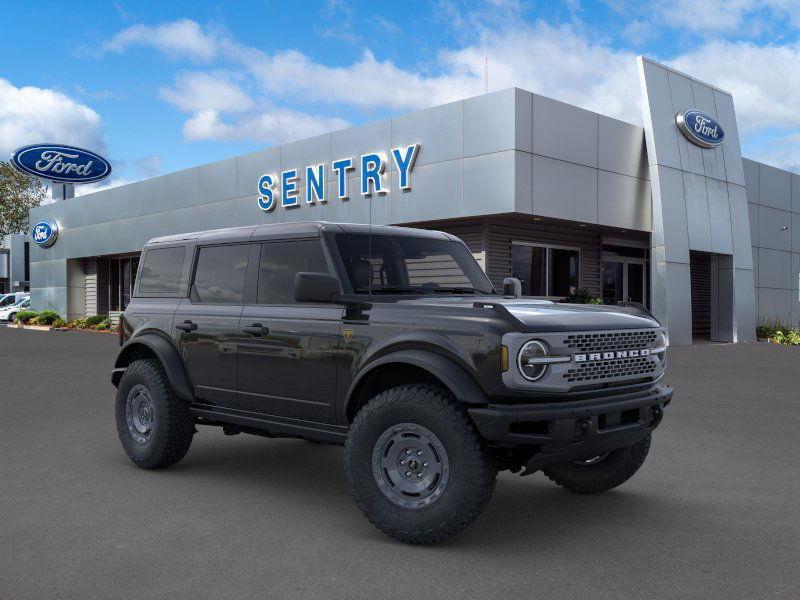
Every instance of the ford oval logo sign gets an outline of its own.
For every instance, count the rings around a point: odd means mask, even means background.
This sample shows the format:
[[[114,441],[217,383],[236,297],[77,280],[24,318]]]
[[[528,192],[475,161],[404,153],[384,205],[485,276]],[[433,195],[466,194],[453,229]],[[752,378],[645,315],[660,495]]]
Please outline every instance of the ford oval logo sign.
[[[108,177],[111,172],[111,166],[108,161],[95,153],[81,148],[71,146],[48,144],[37,144],[19,148],[12,156],[12,163],[24,173],[52,181],[64,183],[79,184],[95,182]]]
[[[680,130],[687,139],[696,145],[702,148],[713,148],[719,145],[724,139],[724,131],[717,121],[713,117],[706,113],[696,109],[690,109],[678,113],[676,118],[677,124]]]
[[[52,246],[56,241],[58,234],[58,225],[53,221],[40,221],[34,225],[31,231],[31,236],[34,242],[38,245],[45,248]]]

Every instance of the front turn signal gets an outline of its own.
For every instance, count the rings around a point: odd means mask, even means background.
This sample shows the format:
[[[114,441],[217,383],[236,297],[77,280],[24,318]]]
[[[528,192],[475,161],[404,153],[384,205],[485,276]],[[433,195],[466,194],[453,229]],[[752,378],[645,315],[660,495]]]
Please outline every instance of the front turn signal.
[[[509,365],[509,356],[508,347],[502,344],[501,349],[501,371],[504,372],[508,371]]]

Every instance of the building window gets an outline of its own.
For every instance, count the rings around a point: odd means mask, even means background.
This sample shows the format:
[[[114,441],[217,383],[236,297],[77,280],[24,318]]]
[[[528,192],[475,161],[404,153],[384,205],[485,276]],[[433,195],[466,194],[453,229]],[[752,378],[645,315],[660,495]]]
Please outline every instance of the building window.
[[[30,249],[29,242],[25,240],[24,245],[24,279],[26,283],[30,282],[30,275],[29,271],[30,267]],[[27,284],[25,288],[27,289]]]
[[[110,304],[109,311],[124,311],[130,301],[135,284],[136,274],[138,269],[139,257],[128,257],[124,258],[113,259],[109,261],[110,270],[109,277],[110,286],[109,293]]]
[[[570,248],[532,244],[521,242],[513,242],[511,251],[512,267],[512,276],[521,280],[523,295],[536,296],[565,296],[578,291],[580,284],[580,250],[576,248]]]

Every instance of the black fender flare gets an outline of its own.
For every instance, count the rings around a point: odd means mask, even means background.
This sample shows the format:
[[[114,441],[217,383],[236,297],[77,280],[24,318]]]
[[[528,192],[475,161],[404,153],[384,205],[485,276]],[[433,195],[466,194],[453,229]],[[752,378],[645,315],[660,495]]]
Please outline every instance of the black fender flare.
[[[418,349],[405,349],[392,352],[370,362],[360,371],[351,384],[341,411],[342,422],[348,422],[347,414],[352,403],[358,400],[355,396],[356,391],[369,375],[377,369],[388,364],[407,364],[423,369],[441,381],[444,386],[461,402],[472,404],[484,404],[488,402],[486,396],[472,376],[453,360],[431,351]]]
[[[146,348],[154,354],[159,359],[176,394],[183,400],[192,401],[194,398],[188,376],[178,351],[172,343],[161,336],[153,333],[146,333],[133,338],[123,345],[116,359],[112,376],[112,383],[117,387],[122,376],[130,361],[132,355],[137,348]]]

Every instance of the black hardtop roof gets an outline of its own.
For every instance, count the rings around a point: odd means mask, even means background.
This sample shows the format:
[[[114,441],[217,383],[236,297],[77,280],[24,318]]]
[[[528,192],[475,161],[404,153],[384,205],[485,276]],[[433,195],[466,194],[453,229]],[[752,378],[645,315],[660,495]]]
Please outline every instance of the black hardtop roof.
[[[344,223],[336,223],[321,221],[280,223],[218,229],[156,237],[148,241],[144,246],[150,246],[156,244],[172,243],[191,241],[197,242],[212,241],[220,243],[236,241],[256,241],[272,239],[289,239],[297,237],[310,237],[317,236],[323,231],[328,231],[336,233],[352,233],[380,235],[400,235],[412,237],[421,237],[451,240],[458,239],[439,231],[394,226]]]

